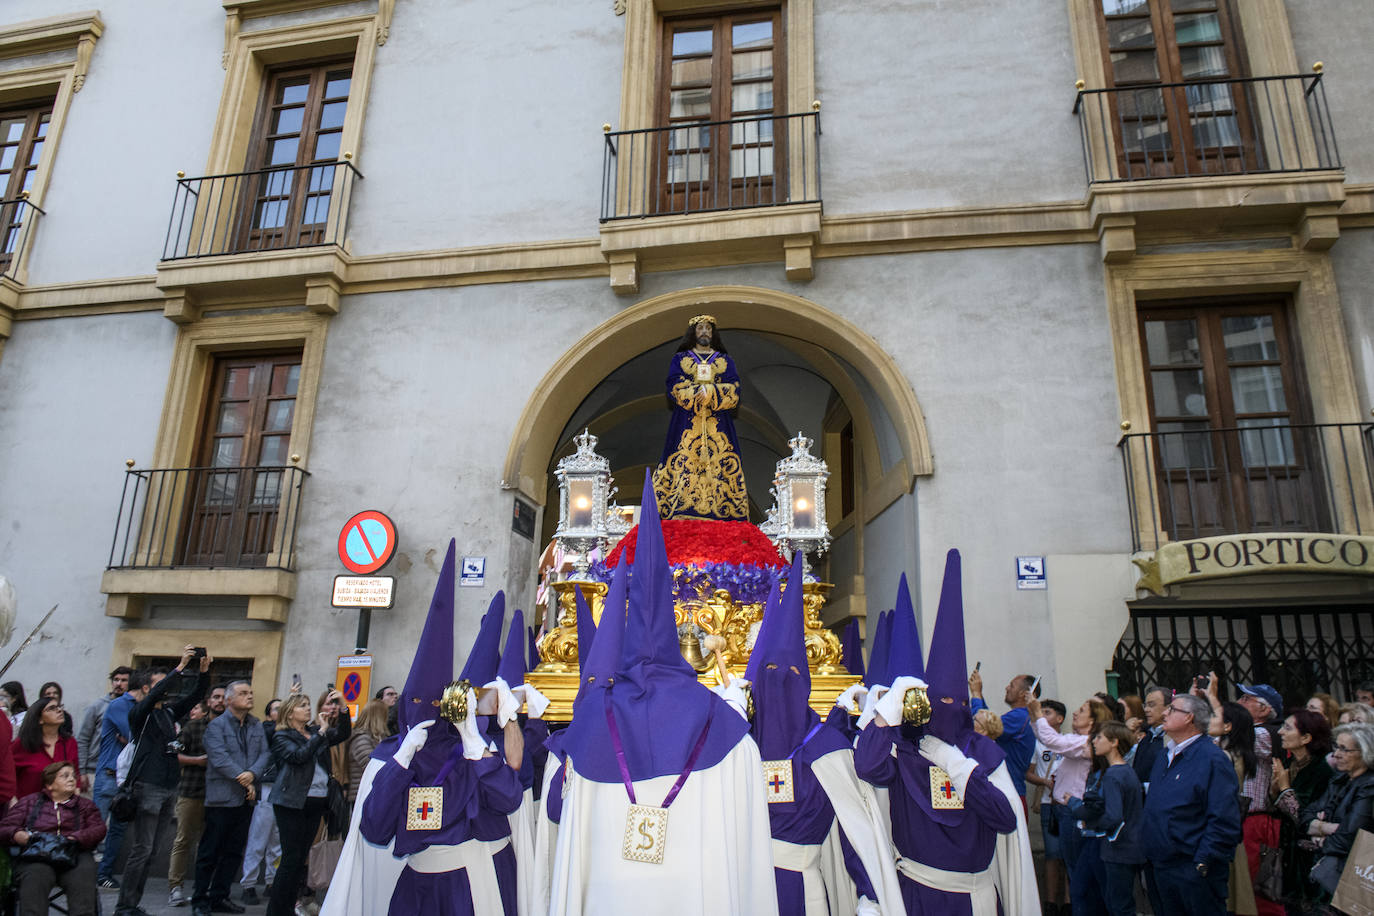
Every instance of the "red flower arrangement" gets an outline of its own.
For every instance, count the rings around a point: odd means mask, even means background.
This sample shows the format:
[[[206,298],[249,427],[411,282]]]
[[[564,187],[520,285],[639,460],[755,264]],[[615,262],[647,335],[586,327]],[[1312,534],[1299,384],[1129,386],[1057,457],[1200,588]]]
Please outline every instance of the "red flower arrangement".
[[[785,563],[771,542],[755,525],[745,522],[692,519],[675,519],[661,522],[669,564],[704,567],[710,564],[724,563],[765,567],[785,567]],[[613,570],[618,563],[621,551],[627,549],[629,562],[633,562],[638,529],[635,525],[606,558],[606,566]]]

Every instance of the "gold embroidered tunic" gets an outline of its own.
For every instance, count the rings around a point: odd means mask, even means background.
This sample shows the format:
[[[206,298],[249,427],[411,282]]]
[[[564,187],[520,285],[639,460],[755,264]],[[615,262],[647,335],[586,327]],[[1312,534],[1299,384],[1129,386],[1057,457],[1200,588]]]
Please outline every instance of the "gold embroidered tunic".
[[[748,503],[733,416],[740,399],[740,380],[732,358],[720,352],[702,354],[688,350],[673,354],[665,387],[673,412],[661,462],[654,474],[655,493],[662,518],[701,518],[723,520],[747,520]]]

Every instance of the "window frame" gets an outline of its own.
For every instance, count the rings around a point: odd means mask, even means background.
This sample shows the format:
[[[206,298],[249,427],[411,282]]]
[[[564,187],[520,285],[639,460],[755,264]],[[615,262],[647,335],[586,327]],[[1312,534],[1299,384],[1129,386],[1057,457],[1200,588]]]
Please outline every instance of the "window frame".
[[[787,104],[787,31],[783,5],[777,4],[679,16],[663,16],[660,22],[658,65],[655,72],[656,127],[713,123],[718,126],[709,127],[708,178],[677,182],[670,180],[669,162],[677,129],[665,132],[655,154],[658,164],[658,213],[696,212],[750,206],[750,200],[770,195],[776,204],[779,187],[788,195],[788,122],[778,120],[790,113]],[[706,119],[682,117],[675,120],[671,112],[674,35],[693,26],[712,29],[710,110]],[[759,109],[736,115],[733,104],[733,91],[738,82],[733,74],[733,27],[768,20],[772,26],[772,106],[768,114]],[[736,118],[773,118],[771,168],[766,176],[734,176],[733,161],[735,148],[748,149],[749,143],[735,143],[735,129],[728,123]],[[725,187],[726,206],[719,206],[722,183]],[[735,202],[738,189],[740,202]]]
[[[303,168],[321,162],[321,168],[333,167],[335,174],[342,159],[318,160],[312,154],[321,133],[340,135],[340,158],[344,151],[342,138],[353,98],[352,85],[355,62],[352,56],[333,56],[327,59],[295,62],[288,65],[267,68],[262,81],[262,94],[245,154],[244,171],[251,173],[245,182],[240,206],[237,251],[250,251],[305,247],[321,243],[327,237],[328,215],[338,203],[346,205],[334,174],[330,174],[323,191],[312,190],[315,170]],[[290,106],[276,102],[277,90],[284,80],[307,78],[307,98],[303,107],[301,128],[297,133],[297,155],[291,164],[270,165],[271,143],[287,134],[275,135],[270,130],[276,111]],[[343,123],[337,128],[322,129],[319,123],[329,99],[325,95],[331,76],[347,66],[350,83]],[[273,199],[285,201],[280,226],[258,227],[259,206]],[[312,200],[330,199],[324,221],[304,222]],[[283,194],[275,192],[271,186],[284,174],[290,175],[290,190]]]
[[[1120,111],[1125,94],[1117,91],[1109,95],[1113,137],[1117,148],[1117,162],[1120,174],[1135,177],[1165,177],[1184,174],[1221,174],[1237,170],[1252,172],[1259,168],[1259,150],[1255,141],[1254,121],[1242,85],[1224,82],[1249,76],[1248,54],[1232,0],[1194,0],[1195,6],[1180,11],[1168,0],[1144,0],[1147,14],[1106,14],[1102,0],[1092,0],[1104,77],[1104,86],[1120,90],[1134,90],[1135,116],[1127,116]],[[1187,46],[1221,46],[1228,73],[1222,76],[1188,79],[1183,71],[1176,16],[1216,13],[1221,39],[1208,43],[1194,43]],[[1151,24],[1152,50],[1158,79],[1117,81],[1112,60],[1110,22],[1147,19]],[[1167,127],[1167,146],[1129,150],[1125,144],[1127,124],[1162,123]],[[1197,126],[1220,117],[1234,117],[1238,144],[1199,144]],[[1182,84],[1219,85],[1227,88],[1231,105],[1225,109],[1206,108],[1208,102],[1190,97],[1201,91]],[[1161,110],[1140,116],[1142,93],[1149,94],[1157,90]],[[1194,110],[1194,101],[1202,101],[1203,108]],[[1215,100],[1218,91],[1212,89],[1208,95]]]

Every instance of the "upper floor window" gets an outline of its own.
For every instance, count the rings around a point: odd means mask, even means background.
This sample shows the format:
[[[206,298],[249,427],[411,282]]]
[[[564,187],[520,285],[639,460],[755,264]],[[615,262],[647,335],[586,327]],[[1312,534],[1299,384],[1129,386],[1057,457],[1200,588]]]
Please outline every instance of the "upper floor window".
[[[783,172],[787,128],[777,120],[783,114],[784,46],[781,11],[776,9],[725,14],[709,18],[669,20],[664,23],[660,93],[661,124],[670,127],[658,155],[660,167],[660,210],[665,212],[722,209],[778,202],[787,198]]]
[[[327,236],[345,118],[352,79],[352,61],[337,62],[280,70],[271,74],[257,120],[256,131],[249,147],[248,171],[257,172],[247,187],[251,196],[243,248],[256,249],[294,247],[321,243]]]
[[[1160,307],[1142,311],[1140,317],[1160,500],[1166,528],[1181,538],[1260,530],[1311,530],[1327,523],[1321,498],[1323,467],[1333,447],[1339,452],[1340,436],[1300,422],[1304,393],[1299,387],[1285,311],[1280,303]]]
[[[24,228],[23,222],[29,210],[20,200],[23,193],[33,188],[53,111],[52,101],[41,104],[0,112],[0,234],[0,273],[7,267],[17,248]]]
[[[1122,174],[1141,177],[1256,170],[1257,154],[1245,84],[1236,82],[1243,74],[1241,43],[1229,0],[1099,0],[1099,22],[1109,84],[1119,91],[1112,93],[1112,119]]]

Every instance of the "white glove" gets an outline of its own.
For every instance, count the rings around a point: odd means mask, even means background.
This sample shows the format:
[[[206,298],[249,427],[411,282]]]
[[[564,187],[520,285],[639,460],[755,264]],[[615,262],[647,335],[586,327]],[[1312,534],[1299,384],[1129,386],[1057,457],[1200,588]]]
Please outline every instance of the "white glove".
[[[409,729],[393,757],[394,761],[404,768],[409,769],[416,753],[423,748],[427,740],[429,728],[434,725],[436,720],[431,719],[417,724]]]
[[[868,687],[861,683],[855,683],[842,692],[836,699],[835,704],[850,713],[861,712],[869,691]]]
[[[511,689],[511,693],[526,706],[528,714],[531,718],[541,718],[550,704],[550,700],[531,684],[525,683]]]
[[[913,688],[927,688],[926,682],[916,677],[904,676],[896,679],[891,686],[890,690],[874,704],[874,711],[881,716],[888,725],[900,725],[902,721],[902,714],[905,695],[907,690]]]
[[[857,727],[861,730],[867,727],[875,718],[878,701],[889,691],[889,687],[882,685],[873,685],[866,694],[863,710],[857,722]]]
[[[736,677],[731,679],[730,684],[712,688],[722,699],[743,717],[747,719],[748,697],[745,688],[751,686],[750,682],[744,678]]]
[[[976,759],[967,757],[954,746],[931,735],[926,735],[921,738],[919,747],[920,753],[928,760],[948,773],[952,782],[962,798],[971,774],[978,764]]]
[[[511,689],[503,678],[499,677],[483,686],[487,692],[483,697],[480,712],[484,714],[496,714],[498,725],[502,728],[518,714],[521,704],[515,697]]]
[[[473,760],[481,759],[488,750],[494,749],[494,745],[490,744],[481,734],[477,726],[477,700],[475,690],[468,689],[467,704],[468,714],[464,721],[456,725],[463,747],[463,754],[466,759]]]
[[[882,916],[881,910],[876,902],[866,897],[860,897],[855,912],[856,916]]]

